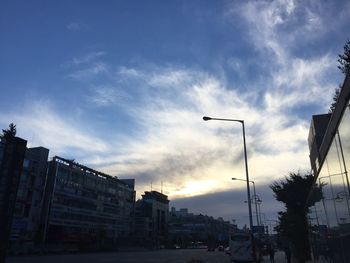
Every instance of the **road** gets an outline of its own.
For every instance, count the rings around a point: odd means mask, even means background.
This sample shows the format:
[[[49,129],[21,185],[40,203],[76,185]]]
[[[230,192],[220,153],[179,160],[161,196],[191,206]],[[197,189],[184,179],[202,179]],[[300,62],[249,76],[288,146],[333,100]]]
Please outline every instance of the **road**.
[[[78,262],[85,263],[141,263],[188,263],[192,260],[197,260],[192,263],[230,263],[229,256],[222,252],[214,251],[216,252],[209,252],[203,249],[183,249],[169,250],[166,249],[162,250],[148,251],[126,252],[96,253],[58,255],[30,256],[12,256],[7,258],[6,263],[74,263]],[[285,263],[283,252],[276,252],[275,263]],[[267,263],[271,261],[266,257],[263,262]]]

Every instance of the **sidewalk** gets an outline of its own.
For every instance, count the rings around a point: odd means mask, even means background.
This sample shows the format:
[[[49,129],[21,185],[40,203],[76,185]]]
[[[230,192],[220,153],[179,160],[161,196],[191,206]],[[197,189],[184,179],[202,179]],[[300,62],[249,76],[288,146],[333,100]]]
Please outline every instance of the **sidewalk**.
[[[287,261],[285,257],[285,255],[283,251],[276,251],[274,259],[275,259],[275,263],[287,263]],[[311,260],[306,262],[309,263],[328,263],[330,262],[322,257],[320,257],[318,261],[313,261]],[[263,259],[262,263],[270,263],[270,259],[269,256],[264,256]],[[294,259],[292,259],[291,263],[293,263],[297,262],[292,260]]]
[[[287,263],[286,258],[285,260],[285,255],[283,251],[276,251],[275,254],[275,258],[274,256],[275,262],[276,263]],[[263,259],[262,263],[270,263],[270,259],[269,256],[264,256]]]

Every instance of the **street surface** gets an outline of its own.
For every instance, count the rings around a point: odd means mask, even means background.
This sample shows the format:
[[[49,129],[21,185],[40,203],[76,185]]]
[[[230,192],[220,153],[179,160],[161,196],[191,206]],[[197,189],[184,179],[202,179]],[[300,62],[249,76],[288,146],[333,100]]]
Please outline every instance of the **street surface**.
[[[97,253],[76,254],[54,255],[47,255],[39,256],[41,255],[29,256],[11,256],[7,258],[6,263],[74,263],[78,262],[85,263],[110,263],[108,262],[122,263],[187,263],[193,260],[199,260],[206,263],[230,263],[229,256],[222,252],[214,251],[216,252],[209,252],[204,249],[176,249],[170,250],[165,249],[161,250],[149,251],[125,252]],[[283,252],[277,252],[275,258],[275,263],[286,263]],[[263,263],[268,263],[271,261],[265,256]]]

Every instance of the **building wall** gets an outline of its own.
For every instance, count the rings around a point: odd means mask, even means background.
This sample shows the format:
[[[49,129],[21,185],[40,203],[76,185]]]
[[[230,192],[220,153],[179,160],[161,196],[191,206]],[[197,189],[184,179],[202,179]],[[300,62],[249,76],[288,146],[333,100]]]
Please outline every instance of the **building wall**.
[[[310,161],[312,170],[317,173],[318,168],[319,170],[320,165],[319,161],[320,161],[319,151],[322,144],[322,141],[327,130],[327,127],[332,114],[322,114],[320,115],[316,115],[312,116],[312,119],[309,132],[308,140],[310,155]]]
[[[21,174],[27,141],[20,138],[14,137],[15,138],[10,138],[5,141],[0,141],[0,185],[0,261],[3,262],[7,251],[9,234],[10,234],[14,208],[16,200],[17,192]]]
[[[118,179],[99,172],[71,161],[56,156],[50,163],[49,168],[49,179],[47,195],[47,200],[50,200],[46,208],[47,218],[46,239],[49,243],[72,244],[78,244],[81,246],[92,244],[97,244],[104,245],[117,243],[118,239],[129,237],[133,231],[132,226],[135,196],[135,192],[130,183],[126,183]]]
[[[47,169],[47,163],[49,151],[48,149],[41,147],[27,149],[23,163],[23,169],[20,178],[15,205],[10,238],[10,251],[14,253],[25,253],[34,249],[34,245],[42,242],[41,227],[41,214],[43,195],[43,191],[45,186]]]
[[[315,178],[314,184],[322,187],[323,199],[316,203],[310,210],[309,216],[310,228],[310,238],[314,257],[322,255],[328,258],[328,262],[332,262],[331,257],[334,262],[350,262],[350,188],[348,174],[348,170],[350,166],[350,111],[349,107],[350,87],[350,80],[348,76],[344,83],[337,105],[330,119],[319,150],[317,159],[318,165],[313,166]]]
[[[169,204],[169,201],[167,196],[163,194],[156,191],[146,192],[142,195],[142,199],[137,201],[136,205],[135,224],[135,236],[140,240],[147,240],[147,245],[154,247],[157,247],[164,244],[166,241],[168,233]]]
[[[177,211],[174,209],[170,215],[169,224],[169,239],[171,243],[175,243],[183,247],[189,247],[199,241],[209,245],[209,243],[216,245],[223,244],[228,245],[228,240],[230,231],[230,227],[232,227],[229,222],[222,219],[215,219],[212,217],[204,215],[195,215],[184,210]]]

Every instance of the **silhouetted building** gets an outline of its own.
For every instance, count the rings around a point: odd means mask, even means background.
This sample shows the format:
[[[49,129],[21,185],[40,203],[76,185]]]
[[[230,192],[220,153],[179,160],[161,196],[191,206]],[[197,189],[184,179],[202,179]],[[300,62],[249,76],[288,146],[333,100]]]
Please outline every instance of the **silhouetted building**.
[[[189,213],[187,208],[181,208],[178,210],[177,211],[175,207],[171,207],[170,217],[171,216],[176,216],[180,217],[189,216],[193,216],[193,213]]]
[[[215,219],[209,216],[200,214],[201,215],[195,215],[192,213],[188,213],[188,209],[184,208],[177,211],[175,208],[172,208],[169,219],[169,243],[180,245],[182,247],[190,247],[195,246],[198,242],[207,244],[210,243],[216,245],[222,244],[224,245],[228,245],[228,241],[229,235],[231,228],[233,229],[233,225],[226,221],[221,218]]]
[[[0,143],[0,262],[4,262],[5,256],[7,251],[7,247],[13,215],[16,199],[18,187],[22,170],[27,141],[17,137],[3,139]]]
[[[143,243],[153,247],[158,247],[164,244],[166,240],[168,233],[168,225],[169,203],[168,197],[165,195],[156,191],[147,192],[147,191],[142,195],[142,199],[136,202],[135,211],[135,236],[138,240],[142,240],[147,241]]]
[[[9,248],[12,253],[26,253],[34,251],[35,245],[42,242],[42,234],[41,215],[43,196],[47,176],[47,165],[49,150],[43,147],[27,148],[23,164],[23,169],[20,178],[15,205],[14,210],[10,238],[10,246]]]
[[[49,162],[48,179],[45,191],[45,207],[44,211],[46,222],[45,232],[46,236],[46,241],[50,244],[62,245],[62,249],[89,249],[108,248],[113,249],[119,240],[129,237],[133,231],[133,217],[135,197],[134,184],[134,180],[122,180],[97,171],[72,161],[56,156]]]
[[[348,167],[350,167],[350,110],[349,106],[350,92],[350,76],[348,75],[345,80],[343,85],[336,105],[332,114],[318,115],[314,116],[311,123],[309,139],[310,157],[311,165],[315,176],[314,185],[322,185],[323,199],[316,203],[310,210],[309,218],[310,222],[310,239],[314,256],[325,256],[333,262],[350,262],[350,189],[348,173]],[[310,191],[310,198],[312,191],[313,187]]]

